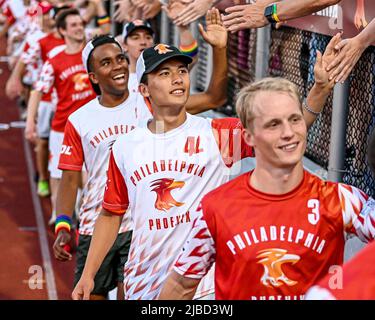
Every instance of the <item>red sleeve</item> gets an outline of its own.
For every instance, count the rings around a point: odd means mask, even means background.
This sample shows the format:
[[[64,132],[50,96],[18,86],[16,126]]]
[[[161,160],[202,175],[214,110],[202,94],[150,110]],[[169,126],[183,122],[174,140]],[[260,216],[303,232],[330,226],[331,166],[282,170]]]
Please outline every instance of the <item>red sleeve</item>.
[[[247,157],[253,157],[253,148],[246,144],[243,138],[242,132],[243,128],[241,123],[239,119],[235,118],[225,118],[221,119],[212,119],[212,126],[214,133],[220,152],[225,163],[229,168],[235,163]]]
[[[81,171],[84,161],[84,157],[82,144],[80,135],[74,127],[72,123],[68,119],[65,129],[64,134],[64,138],[63,143],[60,154],[59,164],[58,168],[61,170]]]
[[[126,184],[123,176],[116,163],[115,159],[113,155],[113,150],[110,154],[109,167],[107,173],[107,181],[105,189],[103,202],[102,207],[113,214],[118,215],[123,215],[126,211],[129,205],[128,192]]]
[[[4,16],[6,16],[8,25],[10,25],[10,26],[14,24],[16,20],[16,19],[13,14],[9,7],[7,6],[3,12]]]

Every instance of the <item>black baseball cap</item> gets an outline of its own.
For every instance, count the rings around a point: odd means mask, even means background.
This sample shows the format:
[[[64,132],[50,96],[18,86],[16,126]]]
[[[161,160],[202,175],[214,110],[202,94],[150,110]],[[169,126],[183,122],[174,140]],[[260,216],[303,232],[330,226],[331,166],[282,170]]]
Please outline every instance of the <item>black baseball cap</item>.
[[[188,65],[194,60],[187,55],[182,53],[179,49],[173,46],[168,45],[164,44],[158,44],[154,46],[146,49],[145,49],[140,56],[137,61],[136,68],[137,79],[140,84],[141,80],[144,74],[147,74],[153,71],[160,65],[164,62],[170,59],[174,58],[178,58],[182,61]]]
[[[152,28],[150,23],[144,20],[143,20],[138,19],[131,22],[129,22],[124,25],[122,34],[122,38],[125,42],[126,39],[134,30],[139,29],[145,29],[149,31],[152,36],[154,34],[154,30]]]

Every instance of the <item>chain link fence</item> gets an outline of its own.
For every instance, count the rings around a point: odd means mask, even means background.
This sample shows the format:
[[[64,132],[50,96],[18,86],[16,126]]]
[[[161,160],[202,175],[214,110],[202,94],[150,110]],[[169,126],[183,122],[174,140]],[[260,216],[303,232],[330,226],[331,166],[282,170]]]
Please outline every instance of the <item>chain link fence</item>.
[[[375,125],[375,112],[374,108],[375,98],[375,48],[371,47],[364,54],[353,71],[350,80],[349,112],[347,122],[345,169],[344,182],[358,187],[370,195],[375,196],[375,181],[368,166],[366,155],[369,136]],[[316,50],[324,52],[331,37],[324,35],[284,26],[278,29],[271,28],[271,41],[269,49],[269,62],[268,75],[283,77],[293,82],[299,87],[301,96],[306,97],[314,82],[314,66],[316,59]],[[236,93],[244,86],[255,80],[257,30],[244,30],[234,34],[229,34],[228,49],[228,99],[227,104],[218,110],[230,116],[236,115],[234,106]],[[333,95],[331,94],[327,101],[323,111],[309,130],[307,148],[305,156],[326,170],[328,170],[329,155],[329,148],[331,137],[332,109]],[[192,85],[198,91],[205,91],[211,76],[209,46],[199,35],[199,58],[196,68],[196,81]],[[175,37],[173,27],[170,23],[168,36],[172,44]],[[204,26],[204,18],[199,20]]]
[[[375,98],[375,47],[369,47],[365,52],[353,70],[350,79],[349,111],[347,120],[346,149],[345,161],[346,165],[345,169],[344,182],[356,186],[365,192],[370,195],[375,196],[375,182],[368,164],[366,156],[369,137],[374,127],[375,121],[375,114],[374,110]]]
[[[322,35],[287,27],[282,27],[278,29],[273,28],[271,32],[271,38],[269,68],[269,75],[283,77],[293,82],[298,86],[302,97],[307,97],[309,91],[312,87],[314,83],[314,66],[316,59],[316,49],[324,52],[326,47],[330,40],[329,36]],[[325,169],[328,169],[329,151],[329,145],[331,129],[332,99],[332,93],[326,103],[322,113],[317,119],[309,130],[307,148],[305,155],[310,159]]]

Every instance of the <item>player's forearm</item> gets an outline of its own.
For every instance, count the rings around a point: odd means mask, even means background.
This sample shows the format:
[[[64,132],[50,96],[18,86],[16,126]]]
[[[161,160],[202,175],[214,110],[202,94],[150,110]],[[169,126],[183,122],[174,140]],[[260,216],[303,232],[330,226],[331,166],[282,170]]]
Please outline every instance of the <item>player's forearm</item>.
[[[190,47],[193,45],[192,44],[196,43],[196,40],[193,35],[190,29],[190,26],[181,26],[178,26],[180,43],[180,48],[183,47]],[[192,63],[189,66],[189,70],[191,70],[196,63],[198,59],[198,55],[194,55]]]
[[[192,300],[199,284],[200,280],[187,278],[180,275],[174,271],[172,271],[165,282],[163,287],[159,295],[158,300]]]
[[[317,84],[314,84],[314,85],[310,91],[306,99],[308,107],[313,111],[318,113],[322,111],[329,95],[331,92],[332,88],[329,86],[321,86]],[[309,128],[313,123],[316,120],[317,116],[303,108],[305,123],[306,121],[307,128]]]
[[[227,54],[227,48],[219,48],[213,47],[213,71],[210,82],[209,86],[206,92],[211,98],[211,104],[209,104],[209,108],[216,108],[222,105],[226,102],[227,98],[227,83],[228,77]]]
[[[277,15],[281,21],[285,21],[301,17],[306,16],[319,11],[329,6],[339,3],[342,0],[286,0],[277,2]]]
[[[375,17],[366,28],[357,36],[360,41],[360,43],[363,43],[364,48],[366,48],[375,42]]]
[[[191,95],[186,105],[186,111],[191,114],[195,114],[203,112],[212,109],[216,108],[224,104],[227,98],[226,94],[227,88],[227,65],[226,48],[214,48],[213,61],[213,71],[210,83],[208,88],[206,92]]]
[[[122,220],[122,216],[113,215],[108,212],[103,208],[100,214],[95,223],[95,226],[89,250],[83,273],[83,275],[92,279],[94,278],[104,259],[110,249],[115,241],[116,237],[117,237],[120,226]]]
[[[107,22],[103,23],[103,19],[106,19],[103,17],[107,17],[108,15],[106,10],[104,6],[104,2],[103,1],[99,1],[97,4],[96,12],[97,16],[100,19],[98,20],[99,26],[100,31],[101,29],[101,34],[109,34],[111,31],[111,22],[109,17],[108,17]]]
[[[35,122],[36,120],[37,113],[39,104],[41,100],[43,93],[39,91],[35,90],[31,91],[27,108],[27,122]]]
[[[16,65],[11,74],[10,79],[17,81],[22,81],[22,78],[25,72],[25,67],[26,67],[24,62],[23,62],[21,58],[17,61]]]
[[[63,214],[72,217],[75,206],[78,188],[80,184],[81,176],[81,172],[77,171],[63,170],[62,176],[57,195],[56,204],[56,211],[58,215]]]

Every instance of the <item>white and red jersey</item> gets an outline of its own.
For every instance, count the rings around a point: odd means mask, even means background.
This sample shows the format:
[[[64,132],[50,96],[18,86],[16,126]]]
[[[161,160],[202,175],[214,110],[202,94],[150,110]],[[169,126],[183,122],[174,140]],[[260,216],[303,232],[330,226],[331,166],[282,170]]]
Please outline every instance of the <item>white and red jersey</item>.
[[[131,93],[137,93],[139,91],[138,88],[139,84],[137,78],[136,73],[129,73],[128,88]]]
[[[59,169],[64,170],[81,171],[83,164],[84,164],[88,174],[88,180],[83,191],[83,202],[79,212],[80,222],[79,233],[83,235],[92,235],[96,219],[100,212],[104,193],[104,189],[106,181],[110,150],[118,136],[130,133],[144,118],[139,118],[139,115],[146,114],[140,111],[143,109],[147,112],[147,107],[143,99],[140,95],[130,95],[129,98],[120,105],[112,108],[105,107],[100,104],[98,98],[94,99],[70,115],[65,128],[64,136],[64,140],[60,156]],[[125,215],[120,229],[120,233],[131,230],[131,222],[130,215]]]
[[[44,33],[42,37],[36,36],[32,36],[28,37],[24,50],[23,54],[21,56],[22,62],[26,65],[33,65],[37,68],[39,77],[43,65],[47,60],[52,58],[65,49],[65,41],[61,38],[57,38],[53,32],[52,32],[48,34]],[[44,93],[41,100],[45,102],[51,102],[52,98],[53,86],[48,93]]]
[[[303,180],[300,185],[290,192],[282,195],[272,195],[259,192],[251,187],[249,181],[252,172],[242,175],[208,194],[202,201],[203,215],[197,220],[185,246],[175,265],[175,271],[185,276],[198,279],[203,277],[212,263],[216,261],[215,280],[216,299],[266,300],[271,299],[303,299],[307,289],[326,274],[331,266],[343,264],[345,233],[354,233],[363,241],[370,241],[375,235],[375,210],[368,210],[368,196],[357,188],[343,184],[325,181],[305,171]]]
[[[52,130],[59,132],[64,132],[65,125],[69,115],[91,100],[95,98],[96,96],[89,81],[88,75],[82,62],[81,51],[74,54],[68,54],[64,51],[52,58],[47,60],[42,69],[40,79],[36,86],[36,90],[44,93],[48,93],[52,87],[55,87],[58,100],[54,117],[51,126]]]
[[[130,205],[134,228],[128,260],[125,266],[125,299],[155,299],[159,294],[162,286],[172,267],[183,244],[192,227],[193,222],[197,214],[197,208],[203,195],[225,182],[229,179],[228,166],[245,157],[252,155],[252,150],[244,144],[241,133],[242,128],[238,119],[218,119],[212,120],[194,116],[188,114],[186,120],[180,127],[162,134],[153,134],[145,125],[118,139],[113,147],[109,167],[107,184],[102,207],[114,214],[123,214]],[[197,296],[202,296],[213,290],[213,278],[198,290]]]
[[[306,294],[306,299],[311,300],[375,300],[375,241],[365,247],[350,260],[344,264],[341,268],[337,266],[330,271],[318,284],[309,289],[309,290]],[[375,203],[372,204],[375,210]]]

